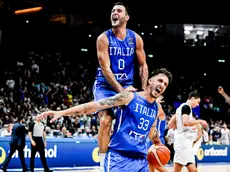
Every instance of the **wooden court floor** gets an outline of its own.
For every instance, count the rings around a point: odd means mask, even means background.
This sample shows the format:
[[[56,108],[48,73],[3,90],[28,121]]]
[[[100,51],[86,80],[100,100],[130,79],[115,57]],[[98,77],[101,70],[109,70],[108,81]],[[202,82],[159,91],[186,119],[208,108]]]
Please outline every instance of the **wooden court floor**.
[[[221,164],[215,163],[217,164],[211,163],[213,164],[199,164],[198,167],[198,172],[230,172],[230,163],[228,164]],[[95,167],[87,167],[87,169],[81,168],[80,170],[79,168],[75,169],[67,168],[69,169],[55,168],[50,168],[54,170],[54,172],[99,172],[99,170]],[[16,172],[21,171],[21,169],[8,169],[9,172]],[[169,166],[165,168],[168,169],[168,172],[172,172],[172,168],[173,167]],[[42,169],[35,169],[36,172],[40,172],[44,170]],[[187,172],[187,169],[185,168],[183,168],[182,172]]]
[[[215,164],[203,165],[204,164],[198,166],[198,172],[230,172],[230,164]],[[92,170],[64,170],[63,171],[68,172],[98,172],[98,170],[94,169]],[[166,167],[167,170],[168,168],[168,172],[172,172],[172,167]],[[185,168],[183,168],[182,172],[187,172],[187,169]],[[57,170],[57,171],[61,171],[63,170]]]

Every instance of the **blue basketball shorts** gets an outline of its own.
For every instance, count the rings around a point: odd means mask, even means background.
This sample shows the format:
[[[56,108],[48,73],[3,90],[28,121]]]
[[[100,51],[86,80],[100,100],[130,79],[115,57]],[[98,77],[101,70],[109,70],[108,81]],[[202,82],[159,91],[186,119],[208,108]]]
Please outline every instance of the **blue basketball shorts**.
[[[96,82],[95,81],[93,88],[94,101],[96,101],[106,98],[111,97],[119,93],[115,91],[111,86],[99,84]],[[114,113],[114,112],[116,108],[112,108],[113,114],[113,118],[115,114]],[[126,88],[131,85],[126,85],[128,86],[124,86],[122,87]],[[96,112],[94,113],[96,114],[98,112],[100,112],[98,111]]]
[[[109,150],[106,155],[104,165],[104,172],[149,172],[148,162],[146,158],[145,157],[141,158],[133,158],[127,157],[123,155],[118,152],[113,151]]]

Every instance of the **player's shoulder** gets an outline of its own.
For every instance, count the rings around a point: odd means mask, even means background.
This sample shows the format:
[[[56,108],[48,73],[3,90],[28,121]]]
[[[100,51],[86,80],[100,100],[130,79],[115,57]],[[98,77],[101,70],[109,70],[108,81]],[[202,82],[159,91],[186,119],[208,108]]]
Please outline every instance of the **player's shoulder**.
[[[97,38],[97,40],[100,40],[106,38],[106,31],[102,32]]]
[[[188,110],[192,108],[187,104],[185,103],[186,104],[182,104],[181,108],[182,106],[182,109],[188,109]]]
[[[126,29],[132,34],[128,34],[133,36],[131,37],[135,37],[136,41],[139,42],[143,42],[143,40],[141,36],[135,31],[130,29]]]
[[[186,103],[181,103],[177,109],[186,108],[190,108],[190,106]]]
[[[108,38],[106,32],[106,31],[102,32],[97,38],[97,43],[103,42],[106,43],[104,42],[108,43]]]
[[[111,36],[113,32],[112,29],[106,29],[108,30],[104,30],[98,37],[107,37]]]
[[[134,34],[137,34],[137,32],[131,29],[127,28],[126,27],[126,31]]]

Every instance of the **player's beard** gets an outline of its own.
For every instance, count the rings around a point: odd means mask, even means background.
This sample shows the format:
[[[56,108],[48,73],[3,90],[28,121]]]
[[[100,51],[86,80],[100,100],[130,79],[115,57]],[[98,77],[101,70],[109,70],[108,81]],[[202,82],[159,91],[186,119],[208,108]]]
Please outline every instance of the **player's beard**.
[[[156,99],[159,97],[155,96],[151,91],[151,96]]]
[[[119,19],[116,21],[111,20],[113,21],[111,21],[113,29],[114,28],[115,28],[119,27],[125,23],[125,17],[123,17]]]
[[[150,93],[151,97],[157,99],[159,97],[154,94],[155,90],[156,89],[150,91],[152,92]]]
[[[156,91],[156,87],[153,86],[149,89],[151,89],[150,96],[151,94],[151,97],[156,99],[162,94],[160,94]],[[155,95],[155,93],[156,93],[156,94]]]

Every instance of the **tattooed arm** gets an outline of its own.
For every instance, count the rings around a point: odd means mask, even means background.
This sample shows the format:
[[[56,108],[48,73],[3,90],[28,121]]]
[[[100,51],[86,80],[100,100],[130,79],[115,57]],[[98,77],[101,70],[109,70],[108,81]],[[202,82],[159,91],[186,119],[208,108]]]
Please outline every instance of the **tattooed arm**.
[[[40,117],[45,117],[48,115],[53,117],[51,121],[52,122],[59,118],[63,116],[69,116],[83,114],[89,114],[102,109],[111,108],[116,106],[127,105],[133,99],[134,95],[134,93],[125,90],[114,96],[99,100],[100,101],[94,102],[90,102],[79,105],[65,110],[59,111],[48,111],[41,114]]]

